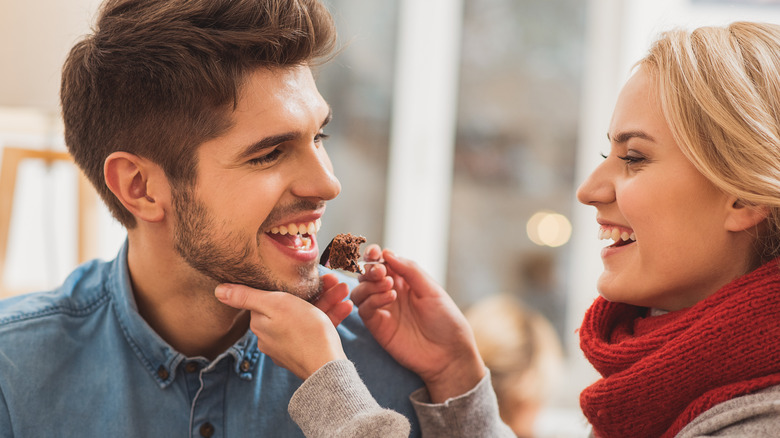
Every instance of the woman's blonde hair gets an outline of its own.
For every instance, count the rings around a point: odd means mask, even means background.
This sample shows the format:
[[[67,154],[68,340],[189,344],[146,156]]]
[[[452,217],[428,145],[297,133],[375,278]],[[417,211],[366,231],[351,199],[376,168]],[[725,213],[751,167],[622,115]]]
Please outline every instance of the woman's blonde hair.
[[[762,263],[780,255],[780,26],[766,23],[736,22],[724,27],[703,27],[692,31],[676,30],[663,33],[651,47],[647,56],[638,63],[654,76],[664,115],[681,150],[701,173],[724,192],[734,195],[746,206],[760,206],[768,208],[769,214],[758,241],[758,257]]]

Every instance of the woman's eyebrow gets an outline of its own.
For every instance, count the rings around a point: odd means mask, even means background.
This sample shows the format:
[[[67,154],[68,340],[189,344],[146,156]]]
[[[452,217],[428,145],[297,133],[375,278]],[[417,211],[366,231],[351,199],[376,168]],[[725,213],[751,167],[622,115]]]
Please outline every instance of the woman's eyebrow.
[[[633,138],[638,138],[650,141],[655,142],[654,138],[645,132],[636,130],[637,131],[625,131],[617,133],[613,136],[607,133],[608,140],[613,141],[617,143],[624,143]]]

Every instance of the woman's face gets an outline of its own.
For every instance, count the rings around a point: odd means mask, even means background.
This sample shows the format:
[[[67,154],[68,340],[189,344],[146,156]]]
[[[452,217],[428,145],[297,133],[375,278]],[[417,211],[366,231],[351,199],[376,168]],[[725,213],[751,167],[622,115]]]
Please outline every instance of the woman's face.
[[[598,281],[598,292],[608,300],[668,310],[686,308],[705,298],[736,277],[746,272],[752,241],[748,233],[735,229],[734,213],[741,209],[735,205],[736,199],[720,191],[695,168],[680,150],[663,116],[651,77],[642,67],[628,81],[619,95],[608,133],[610,152],[577,191],[579,202],[596,207],[600,238],[615,240],[601,252],[604,270]]]

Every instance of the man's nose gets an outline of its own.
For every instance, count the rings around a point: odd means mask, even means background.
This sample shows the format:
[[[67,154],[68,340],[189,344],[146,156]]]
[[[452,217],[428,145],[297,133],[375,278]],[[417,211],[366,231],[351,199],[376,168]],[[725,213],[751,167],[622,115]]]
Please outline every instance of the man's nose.
[[[320,145],[312,144],[307,150],[304,156],[304,159],[299,162],[298,176],[293,183],[292,191],[297,197],[306,198],[314,198],[324,200],[329,200],[334,198],[341,192],[341,186],[339,181],[335,176],[331,162],[324,148]]]

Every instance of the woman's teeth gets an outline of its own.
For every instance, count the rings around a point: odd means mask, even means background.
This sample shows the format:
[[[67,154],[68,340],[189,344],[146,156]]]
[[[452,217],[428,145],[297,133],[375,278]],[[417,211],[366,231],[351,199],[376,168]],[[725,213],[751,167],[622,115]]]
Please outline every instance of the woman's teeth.
[[[636,237],[635,233],[631,232],[623,231],[617,228],[608,228],[602,227],[599,229],[598,238],[601,240],[608,240],[610,239],[616,242],[635,241]]]
[[[321,221],[322,220],[318,219],[315,221],[304,223],[297,224],[293,223],[272,228],[270,232],[272,234],[290,235],[301,234],[301,235],[308,234],[310,235],[315,234],[318,232],[321,226]]]

